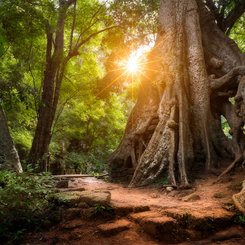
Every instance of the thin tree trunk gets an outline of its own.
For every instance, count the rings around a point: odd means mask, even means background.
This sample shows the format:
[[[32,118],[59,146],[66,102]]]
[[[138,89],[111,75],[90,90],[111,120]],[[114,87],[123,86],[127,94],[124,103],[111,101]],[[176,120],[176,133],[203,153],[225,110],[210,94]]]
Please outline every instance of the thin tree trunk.
[[[43,83],[42,98],[42,103],[39,108],[37,125],[32,145],[29,156],[29,162],[33,164],[33,166],[38,167],[38,171],[47,171],[47,159],[49,159],[49,146],[51,139],[51,135],[53,123],[56,111],[59,98],[59,92],[64,73],[65,65],[63,60],[64,44],[64,26],[66,17],[66,13],[69,6],[68,4],[61,4],[60,6],[55,36],[54,51],[52,55],[52,34],[47,29],[47,41],[46,62],[46,66]]]
[[[8,128],[7,121],[4,111],[0,103],[0,169],[8,169],[13,170],[19,173],[23,172],[18,153],[15,147]]]

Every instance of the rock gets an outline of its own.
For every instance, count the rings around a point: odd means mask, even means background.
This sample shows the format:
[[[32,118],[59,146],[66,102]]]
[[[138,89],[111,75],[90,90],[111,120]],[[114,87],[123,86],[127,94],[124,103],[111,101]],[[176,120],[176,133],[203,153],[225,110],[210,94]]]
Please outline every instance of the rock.
[[[57,193],[53,195],[53,199],[60,205],[65,205],[69,207],[75,207],[79,205],[79,203],[84,202],[90,206],[97,205],[95,204],[107,205],[110,203],[111,197],[111,193],[108,191],[74,191],[70,192],[63,192]]]
[[[56,188],[68,188],[69,186],[69,180],[61,180],[56,183]]]
[[[160,240],[163,240],[167,242],[174,243],[181,241],[184,237],[186,232],[181,228],[174,218],[165,215],[157,211],[146,211],[148,212],[144,212],[132,214],[129,215],[129,218],[133,220],[139,224],[145,232],[156,238]]]
[[[136,213],[141,212],[148,211],[150,210],[149,206],[139,205],[135,206],[130,204],[124,203],[111,202],[112,205],[111,205],[113,209],[114,210],[116,215],[121,216],[125,216],[131,213]]]
[[[77,192],[65,192],[55,193],[52,197],[53,200],[59,205],[65,205],[69,207],[73,207],[77,206],[79,202],[81,202],[80,196],[82,192],[75,191]]]
[[[80,193],[80,200],[87,203],[87,204],[91,206],[96,204],[107,205],[110,203],[111,199],[111,193],[108,191],[84,191]]]
[[[196,201],[201,199],[199,195],[195,193],[193,193],[181,199],[186,202],[192,201]]]
[[[243,213],[244,216],[245,214],[245,181],[243,181],[242,190],[238,193],[233,195],[232,197],[234,204],[239,211]]]
[[[169,192],[173,191],[175,189],[173,187],[169,186],[167,188],[166,186],[166,191]]]
[[[166,208],[162,210],[162,214],[165,215],[164,214],[177,220],[179,224],[183,224],[186,228],[190,229],[194,229],[200,231],[208,231],[208,232],[221,229],[230,225],[234,222],[235,213],[227,211],[220,207],[206,206],[208,207],[202,208],[191,209],[187,207],[177,208]]]
[[[134,213],[130,214],[129,217],[130,219],[135,221],[135,222],[139,223],[143,220],[147,218],[156,218],[162,215],[158,212],[154,211],[144,211],[146,212]]]
[[[171,243],[176,243],[184,240],[186,236],[185,231],[177,224],[176,220],[170,217],[165,216],[161,216],[159,217],[147,217],[143,219],[140,223],[141,226],[145,232],[152,236],[157,238],[157,239],[165,241]]]
[[[116,234],[122,231],[126,230],[130,228],[130,224],[131,224],[128,220],[124,219],[120,219],[122,220],[116,220],[115,222],[99,225],[98,228],[99,232],[105,236],[111,236]]]

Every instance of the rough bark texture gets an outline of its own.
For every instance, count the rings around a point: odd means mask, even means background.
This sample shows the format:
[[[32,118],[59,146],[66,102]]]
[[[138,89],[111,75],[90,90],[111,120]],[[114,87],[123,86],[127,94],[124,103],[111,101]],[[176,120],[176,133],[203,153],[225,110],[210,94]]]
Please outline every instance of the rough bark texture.
[[[19,173],[23,171],[17,151],[15,147],[9,131],[5,114],[1,105],[0,106],[0,169],[6,169],[13,170]]]
[[[142,82],[141,89],[138,100],[130,116],[122,142],[110,159],[111,178],[115,180],[131,180],[130,186],[137,186],[149,184],[164,176],[168,176],[169,184],[187,187],[189,183],[189,177],[193,175],[194,170],[209,170],[215,167],[219,167],[220,158],[239,158],[244,147],[241,129],[243,121],[237,114],[237,108],[229,102],[229,98],[235,96],[240,79],[244,72],[245,59],[234,42],[227,37],[219,28],[214,19],[201,0],[162,0],[159,17],[159,32],[155,47],[150,55],[149,79]],[[221,127],[221,114],[226,118],[233,132],[232,140],[228,139],[224,134]]]

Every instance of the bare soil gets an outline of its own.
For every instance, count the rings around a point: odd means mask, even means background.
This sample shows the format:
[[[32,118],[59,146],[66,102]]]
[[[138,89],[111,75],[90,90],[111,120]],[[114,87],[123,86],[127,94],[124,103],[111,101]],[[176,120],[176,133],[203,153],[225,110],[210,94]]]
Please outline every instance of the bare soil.
[[[31,233],[24,239],[23,244],[59,244],[106,245],[129,245],[133,244],[140,245],[144,245],[169,244],[174,242],[182,245],[197,244],[222,244],[226,245],[239,244],[245,244],[245,227],[233,222],[230,225],[222,226],[222,218],[234,217],[236,211],[233,206],[231,197],[235,193],[239,192],[241,188],[241,183],[244,179],[244,170],[241,170],[238,174],[231,176],[224,177],[221,183],[214,183],[216,176],[206,176],[194,183],[192,189],[184,190],[173,190],[169,192],[161,186],[138,188],[129,188],[120,184],[111,183],[91,177],[72,180],[70,187],[78,188],[82,187],[86,190],[105,190],[111,192],[111,206],[116,210],[125,210],[130,207],[135,207],[135,210],[140,207],[149,207],[150,211],[146,212],[138,210],[134,212],[139,213],[138,217],[143,216],[137,220],[130,211],[120,215],[116,215],[112,220],[105,218],[99,218],[83,219],[80,217],[70,220],[66,220],[46,231]],[[187,213],[194,216],[196,220],[204,220],[208,217],[214,217],[213,219],[219,221],[218,228],[209,233],[201,231],[196,232],[190,242],[187,238],[185,242],[168,241],[160,239],[156,235],[158,224],[164,221],[160,218],[169,213],[173,217]],[[98,227],[106,227],[107,223],[110,227],[114,227],[118,224],[122,227],[112,234],[102,234]],[[198,198],[185,198],[194,193]],[[128,224],[122,228],[123,223]],[[159,218],[155,215],[159,212]],[[122,217],[125,220],[121,221]]]

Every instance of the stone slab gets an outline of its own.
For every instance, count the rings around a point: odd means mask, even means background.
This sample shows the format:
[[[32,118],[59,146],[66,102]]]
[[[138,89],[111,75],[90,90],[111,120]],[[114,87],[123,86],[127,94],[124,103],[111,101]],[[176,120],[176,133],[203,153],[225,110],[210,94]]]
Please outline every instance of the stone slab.
[[[122,231],[129,229],[131,224],[128,220],[124,219],[120,219],[110,223],[103,224],[98,226],[98,229],[100,233],[106,236],[111,236],[116,234]]]

